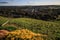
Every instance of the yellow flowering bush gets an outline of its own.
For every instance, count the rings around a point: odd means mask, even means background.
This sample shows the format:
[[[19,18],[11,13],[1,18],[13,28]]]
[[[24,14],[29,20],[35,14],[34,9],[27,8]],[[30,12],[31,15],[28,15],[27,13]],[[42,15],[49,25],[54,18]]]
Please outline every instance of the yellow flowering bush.
[[[40,36],[46,36],[48,35],[37,34],[30,31],[26,29],[20,29],[22,30],[17,30],[9,32],[7,35],[7,39],[10,38],[12,39],[10,40],[16,40],[14,39],[19,40],[17,39],[26,40],[45,40]]]

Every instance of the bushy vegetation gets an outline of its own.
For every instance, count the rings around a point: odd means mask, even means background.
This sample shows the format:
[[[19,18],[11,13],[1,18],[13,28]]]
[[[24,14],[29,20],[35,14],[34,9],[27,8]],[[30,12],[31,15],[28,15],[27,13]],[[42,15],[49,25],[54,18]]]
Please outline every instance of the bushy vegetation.
[[[20,18],[16,19],[13,19],[9,22],[13,24],[14,24],[14,23],[18,25],[18,27],[22,28],[26,28],[34,32],[39,33],[50,35],[49,36],[48,39],[49,37],[53,40],[57,37],[59,38],[60,37],[60,33],[59,29],[60,31],[60,27],[59,23],[52,22],[39,20],[28,18]]]
[[[0,30],[1,31],[7,34],[5,35],[4,40],[44,40],[45,39],[46,40],[47,38],[46,37],[47,37],[47,35],[43,35],[43,34],[37,34],[37,33],[33,33],[32,31],[26,29],[21,29],[21,30],[15,30],[16,31],[6,32],[6,30]],[[5,31],[5,32],[4,31]],[[2,37],[3,37],[3,36]],[[45,37],[45,38],[44,38]],[[3,38],[2,38],[3,39]]]
[[[53,22],[49,21],[51,22],[47,21],[40,20],[29,18],[13,18],[8,22],[9,23],[5,25],[8,26],[8,25],[11,27],[7,27],[1,28],[0,26],[0,29],[4,29],[4,28],[10,31],[17,29],[15,28],[20,29],[27,29],[32,31],[36,33],[39,33],[48,35],[48,38],[46,39],[51,40],[56,40],[60,39],[60,23],[56,22]],[[12,27],[11,26],[14,26],[14,24],[16,28]],[[3,20],[2,18],[1,20]],[[8,20],[8,19],[7,18],[7,20]],[[11,25],[11,24],[12,24],[13,25]]]
[[[37,34],[30,31],[26,29],[22,29],[22,30],[15,30],[15,31],[10,32],[11,36],[9,35],[7,37],[16,37],[16,38],[19,38],[23,40],[34,40],[34,39],[37,40],[38,39],[38,40],[43,40],[43,38],[41,36],[45,36],[41,34]],[[47,35],[45,35],[46,37]],[[36,38],[34,38],[35,36]],[[18,33],[19,32],[19,33]],[[39,38],[40,37],[40,38]]]
[[[0,30],[5,30],[12,31],[18,29],[16,27],[10,26],[3,26],[5,27],[0,26]]]

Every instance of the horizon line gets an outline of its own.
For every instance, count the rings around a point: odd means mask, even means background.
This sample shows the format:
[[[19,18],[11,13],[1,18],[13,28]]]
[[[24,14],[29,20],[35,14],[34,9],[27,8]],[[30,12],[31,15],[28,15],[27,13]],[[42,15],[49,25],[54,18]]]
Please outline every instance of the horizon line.
[[[55,6],[60,6],[58,3],[58,5],[54,4],[56,5],[1,5],[0,6],[54,6],[57,5]]]

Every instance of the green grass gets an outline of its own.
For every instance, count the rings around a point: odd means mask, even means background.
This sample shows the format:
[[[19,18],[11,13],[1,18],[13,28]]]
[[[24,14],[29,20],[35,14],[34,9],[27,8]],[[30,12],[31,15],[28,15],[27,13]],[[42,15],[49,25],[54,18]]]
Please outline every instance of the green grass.
[[[60,20],[58,20],[53,22],[58,23],[60,24]]]
[[[3,17],[0,16],[0,25],[1,25],[8,20],[6,19],[8,18]]]
[[[47,34],[51,39],[52,37],[52,39],[56,37],[60,38],[60,23],[56,22],[52,22],[40,20],[29,18],[12,18],[9,22],[8,24],[14,24],[18,26],[15,26],[19,29],[20,28],[22,28],[30,30],[36,33],[38,33]],[[9,19],[2,17],[2,19],[0,19],[1,20],[0,24],[3,24],[6,20],[10,20]]]

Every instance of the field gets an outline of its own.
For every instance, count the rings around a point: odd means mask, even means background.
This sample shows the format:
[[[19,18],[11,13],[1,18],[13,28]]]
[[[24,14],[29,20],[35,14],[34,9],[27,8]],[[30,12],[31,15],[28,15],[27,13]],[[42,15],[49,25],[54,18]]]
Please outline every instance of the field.
[[[33,33],[46,35],[48,36],[46,37],[43,36],[43,38],[46,38],[44,40],[59,40],[60,38],[60,21],[53,21],[55,22],[51,21],[45,21],[36,19],[28,18],[11,18],[1,17],[0,15],[0,24],[1,28],[0,26],[0,30],[6,30],[10,32],[15,32],[16,29],[18,33],[19,31],[17,30],[26,29],[32,31]],[[10,21],[6,24],[2,26],[1,26],[3,24],[7,21],[9,20]],[[27,40],[28,40],[28,39],[24,39]],[[13,37],[12,39],[14,39]],[[40,39],[42,40],[44,39]],[[28,32],[27,31],[27,33],[28,33]],[[12,38],[12,35],[11,36]],[[8,39],[7,38],[7,40],[8,40]],[[29,40],[30,40],[31,39],[29,39]],[[33,40],[33,39],[32,38],[32,40]],[[36,40],[37,40],[37,39],[36,38]]]

